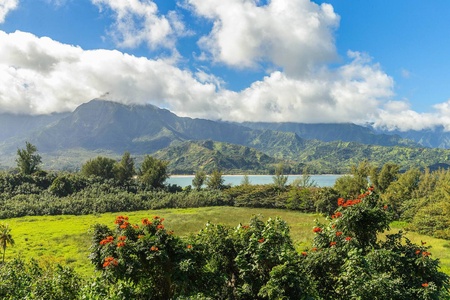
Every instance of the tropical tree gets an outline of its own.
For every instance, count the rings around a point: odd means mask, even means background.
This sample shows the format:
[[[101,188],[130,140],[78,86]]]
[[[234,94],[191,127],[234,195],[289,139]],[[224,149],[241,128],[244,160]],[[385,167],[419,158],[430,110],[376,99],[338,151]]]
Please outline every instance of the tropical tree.
[[[193,184],[194,189],[199,190],[201,189],[206,180],[206,176],[207,176],[205,171],[201,170],[200,170],[196,172],[194,177],[192,181],[192,186]]]
[[[222,172],[216,169],[212,171],[212,172],[208,177],[206,181],[207,188],[211,190],[222,190],[224,187],[224,181]]]
[[[2,262],[3,264],[5,260],[5,256],[7,245],[12,246],[14,245],[14,241],[10,232],[11,232],[11,230],[8,225],[0,224],[0,247],[2,248],[3,252],[2,258]]]
[[[39,170],[39,165],[41,162],[41,156],[37,152],[37,147],[29,142],[26,142],[25,149],[18,149],[17,152],[18,157],[16,159],[17,165],[21,174],[30,175]]]
[[[121,183],[123,183],[128,180],[132,178],[132,176],[136,173],[133,159],[128,151],[126,151],[123,155],[121,161],[115,164],[114,166],[114,170],[115,178]]]
[[[273,182],[276,187],[283,190],[285,187],[288,179],[288,175],[284,175],[284,166],[281,164],[279,164],[275,169],[275,174],[273,177]]]
[[[106,179],[110,179],[114,178],[114,166],[117,162],[113,159],[99,156],[96,158],[88,160],[85,164],[83,164],[81,169],[81,173],[86,176],[97,176]]]
[[[168,162],[159,160],[149,155],[147,155],[144,159],[140,169],[140,174],[139,179],[143,185],[155,189],[162,188],[165,186],[165,182],[169,177],[167,170]]]

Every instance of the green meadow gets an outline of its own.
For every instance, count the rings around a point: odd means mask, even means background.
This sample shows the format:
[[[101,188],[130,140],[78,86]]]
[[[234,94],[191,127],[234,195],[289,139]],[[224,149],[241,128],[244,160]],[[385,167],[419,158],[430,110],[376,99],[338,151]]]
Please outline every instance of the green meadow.
[[[12,259],[16,257],[28,259],[32,258],[36,259],[42,264],[58,263],[71,266],[78,272],[87,276],[92,275],[94,271],[88,258],[92,232],[92,226],[97,223],[105,224],[113,228],[115,217],[120,214],[129,216],[131,224],[139,223],[143,218],[157,215],[164,218],[166,228],[173,230],[177,236],[187,236],[202,229],[207,222],[232,226],[249,223],[250,218],[256,215],[265,220],[271,217],[280,217],[288,223],[291,229],[291,236],[300,251],[308,248],[314,235],[312,229],[316,220],[325,221],[321,215],[308,214],[292,211],[276,209],[266,209],[227,207],[204,207],[206,208],[172,209],[153,210],[122,213],[109,213],[94,215],[72,216],[73,215],[55,216],[25,217],[1,220],[0,223],[9,224],[15,243],[14,247],[8,247],[6,253],[6,259]],[[430,251],[434,257],[441,260],[442,271],[450,275],[450,241],[429,237],[412,232],[408,232],[407,237],[417,244],[423,242],[432,247]],[[393,222],[391,231],[403,230],[405,224]]]

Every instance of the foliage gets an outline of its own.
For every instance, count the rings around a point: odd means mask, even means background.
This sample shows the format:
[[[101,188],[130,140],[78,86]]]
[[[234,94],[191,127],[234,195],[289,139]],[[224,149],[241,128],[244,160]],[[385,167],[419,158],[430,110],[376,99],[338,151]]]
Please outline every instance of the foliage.
[[[10,232],[11,232],[11,230],[8,225],[9,224],[0,224],[0,246],[2,249],[2,263],[6,262],[5,261],[5,257],[6,251],[7,246],[13,246],[15,243]]]
[[[20,173],[26,175],[30,175],[34,173],[39,170],[39,165],[41,162],[41,156],[37,152],[37,147],[26,141],[25,149],[17,149],[17,156],[16,160]]]
[[[201,277],[201,259],[193,250],[191,245],[185,243],[164,228],[163,223],[164,219],[156,216],[151,219],[145,218],[139,225],[128,222],[128,216],[118,216],[115,221],[116,227],[114,233],[110,232],[101,227],[96,227],[92,248],[92,261],[96,268],[102,271],[105,278],[112,284],[119,280],[132,283],[134,291],[130,295],[134,299],[171,299],[175,295],[188,295],[202,286]]]
[[[114,164],[114,168],[113,169],[116,180],[121,184],[122,184],[132,179],[136,172],[134,165],[134,161],[130,154],[130,152],[126,151],[123,155],[120,161],[120,162]]]
[[[19,259],[0,265],[0,299],[38,299],[61,300],[70,300],[81,299],[79,296],[79,290],[83,283],[81,279],[72,269],[58,265],[45,267],[40,266],[34,259],[27,263]]]
[[[81,174],[87,177],[93,176],[98,177],[105,179],[113,179],[115,176],[114,172],[114,168],[116,161],[110,158],[99,156],[97,158],[88,160],[85,164],[82,165],[81,170]]]
[[[273,182],[274,186],[281,190],[283,190],[284,189],[288,179],[288,175],[284,175],[284,168],[283,164],[280,164],[276,166],[275,170],[275,174],[273,177]]]
[[[160,189],[164,187],[164,182],[169,176],[167,172],[167,168],[168,162],[162,161],[155,158],[151,156],[147,155],[144,159],[140,168],[139,175],[139,180],[145,187],[155,189]]]
[[[387,235],[384,241],[377,240],[377,236],[388,228],[388,214],[384,205],[379,201],[376,193],[370,190],[354,200],[339,199],[339,207],[333,215],[328,225],[318,224],[313,230],[316,234],[313,247],[307,255],[307,262],[315,281],[320,284],[316,285],[317,292],[322,299],[365,299],[369,294],[372,299],[440,299],[447,294],[448,282],[448,276],[439,271],[439,261],[431,258],[431,254],[426,246],[412,244],[402,233]]]
[[[211,174],[207,177],[206,181],[206,185],[209,190],[221,190],[225,188],[224,183],[223,173],[217,169],[214,169]]]
[[[195,174],[195,176],[192,181],[192,186],[193,184],[194,189],[199,190],[201,189],[206,180],[206,172],[202,170],[198,170]]]

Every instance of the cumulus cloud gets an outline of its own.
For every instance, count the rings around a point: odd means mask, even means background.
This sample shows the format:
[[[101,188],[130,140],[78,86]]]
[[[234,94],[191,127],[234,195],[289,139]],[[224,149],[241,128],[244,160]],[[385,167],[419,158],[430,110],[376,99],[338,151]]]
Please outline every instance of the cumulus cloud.
[[[175,11],[170,11],[167,16],[159,14],[157,5],[152,1],[128,0],[91,0],[93,4],[97,5],[101,11],[108,9],[113,11],[115,22],[109,32],[110,35],[119,46],[125,48],[135,48],[142,44],[146,44],[151,49],[155,49],[161,47],[173,49],[178,36],[189,34],[184,25],[179,15]]]
[[[251,0],[230,0],[226,1],[216,0],[187,0],[195,13],[213,21],[213,28],[211,32],[200,39],[199,44],[204,51],[209,54],[214,61],[221,62],[234,67],[254,67],[263,62],[268,61],[276,66],[281,68],[290,76],[297,76],[305,74],[324,63],[336,59],[334,32],[339,23],[339,17],[334,11],[332,6],[328,4],[318,5],[308,0],[273,0],[265,5],[258,5],[259,1]]]
[[[5,20],[6,15],[11,11],[17,8],[18,4],[19,4],[19,0],[2,0],[0,3],[0,24],[4,22]]]
[[[394,101],[387,103],[384,107],[380,108],[376,121],[375,121],[373,126],[389,130],[401,130],[399,131],[416,130],[431,129],[442,126],[445,131],[450,131],[450,99],[448,101],[434,105],[432,112],[423,113],[419,113],[411,109],[409,104],[405,101]]]
[[[72,110],[80,104],[109,92],[109,99],[125,103],[151,103],[163,107],[177,108],[181,110],[208,111],[217,86],[206,81],[202,83],[196,80],[190,72],[182,70],[174,66],[170,62],[163,60],[151,60],[146,58],[133,56],[114,50],[96,50],[86,51],[80,48],[60,43],[45,37],[39,38],[31,34],[18,31],[10,34],[0,31],[0,100],[0,107],[2,112],[41,114]],[[204,102],[196,100],[202,98]]]
[[[74,110],[78,105],[108,93],[108,99],[127,104],[152,104],[169,109],[181,116],[185,116],[234,121],[285,121],[315,123],[347,122],[364,123],[369,120],[384,128],[401,130],[429,128],[443,124],[450,130],[450,101],[436,105],[432,113],[422,114],[412,111],[407,101],[393,101],[394,80],[366,55],[356,52],[348,52],[350,62],[335,69],[323,68],[304,78],[297,78],[280,71],[275,71],[241,91],[237,92],[225,89],[223,80],[200,69],[195,72],[181,69],[169,60],[137,57],[114,50],[84,50],[78,47],[57,42],[52,39],[18,31],[8,34],[0,30],[0,112],[39,114]]]

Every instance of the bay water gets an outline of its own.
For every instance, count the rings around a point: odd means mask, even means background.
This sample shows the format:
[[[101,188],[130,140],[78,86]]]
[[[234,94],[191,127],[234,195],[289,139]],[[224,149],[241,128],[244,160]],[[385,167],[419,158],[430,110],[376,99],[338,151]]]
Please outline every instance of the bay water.
[[[310,175],[310,180],[314,182],[316,186],[321,187],[329,187],[333,186],[336,180],[343,175],[329,174],[331,175]],[[194,175],[173,175],[165,182],[169,184],[175,184],[184,187],[191,185]],[[250,184],[273,184],[273,175],[247,175],[249,180]],[[223,175],[224,183],[226,185],[230,185],[235,186],[241,184],[245,175]],[[287,184],[292,183],[296,179],[301,179],[303,175],[285,175],[289,177],[288,178]]]

